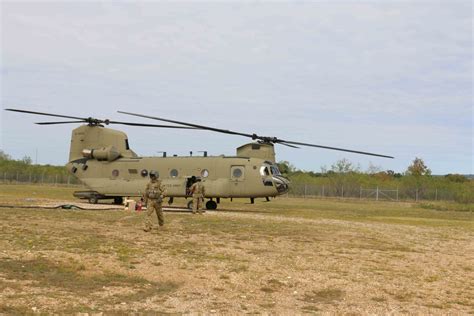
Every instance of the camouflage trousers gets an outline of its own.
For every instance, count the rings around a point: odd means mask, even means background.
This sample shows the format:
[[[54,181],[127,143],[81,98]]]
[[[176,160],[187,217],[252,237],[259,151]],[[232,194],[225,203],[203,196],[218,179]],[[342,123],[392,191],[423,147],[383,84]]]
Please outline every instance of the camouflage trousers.
[[[198,213],[196,212],[202,213],[202,207],[203,199],[202,195],[193,195],[193,213]]]
[[[150,231],[153,227],[153,215],[155,212],[158,219],[158,223],[160,227],[164,225],[164,217],[162,207],[162,203],[156,201],[150,200],[149,200],[147,204],[147,211],[145,219],[145,229]]]

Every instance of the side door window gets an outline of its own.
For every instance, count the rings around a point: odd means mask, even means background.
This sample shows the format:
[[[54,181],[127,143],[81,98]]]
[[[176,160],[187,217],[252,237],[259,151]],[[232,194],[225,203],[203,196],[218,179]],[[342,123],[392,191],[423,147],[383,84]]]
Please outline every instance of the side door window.
[[[245,167],[243,166],[231,166],[231,179],[234,181],[243,181],[245,178]]]

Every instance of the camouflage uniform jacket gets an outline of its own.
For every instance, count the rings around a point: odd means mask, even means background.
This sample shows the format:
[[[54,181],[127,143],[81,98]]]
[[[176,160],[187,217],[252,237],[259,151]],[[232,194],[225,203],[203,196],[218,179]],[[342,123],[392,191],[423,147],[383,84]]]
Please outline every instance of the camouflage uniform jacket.
[[[150,200],[154,202],[162,202],[163,199],[166,194],[166,189],[164,185],[162,185],[161,181],[157,180],[158,181],[152,181],[148,183],[145,190],[144,199],[145,203],[146,203]]]
[[[203,184],[200,182],[196,182],[191,186],[190,191],[192,193],[193,197],[204,197],[205,193],[205,189]]]

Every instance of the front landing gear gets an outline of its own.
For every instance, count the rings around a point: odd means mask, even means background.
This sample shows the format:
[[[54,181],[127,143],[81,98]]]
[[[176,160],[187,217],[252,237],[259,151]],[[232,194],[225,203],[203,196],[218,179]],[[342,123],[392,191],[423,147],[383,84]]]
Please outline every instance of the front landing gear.
[[[90,204],[97,204],[99,199],[98,198],[97,196],[90,196],[88,200]]]
[[[209,210],[213,210],[217,209],[217,203],[215,201],[211,200],[210,200],[206,202],[206,209]]]

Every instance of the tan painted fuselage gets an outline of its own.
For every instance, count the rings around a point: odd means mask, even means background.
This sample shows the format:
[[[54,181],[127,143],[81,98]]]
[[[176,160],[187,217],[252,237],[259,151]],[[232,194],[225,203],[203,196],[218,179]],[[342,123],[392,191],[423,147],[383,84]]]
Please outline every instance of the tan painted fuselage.
[[[206,190],[206,198],[244,198],[273,197],[287,192],[289,181],[280,175],[274,161],[275,157],[272,144],[250,143],[237,148],[237,156],[183,157],[139,157],[129,148],[126,134],[122,132],[100,126],[92,126],[84,125],[73,130],[71,141],[70,160],[67,166],[68,170],[91,190],[104,197],[141,196],[149,179],[148,175],[151,170],[157,171],[161,180],[167,189],[167,197],[184,197],[189,196],[190,179],[194,176],[201,178]]]

